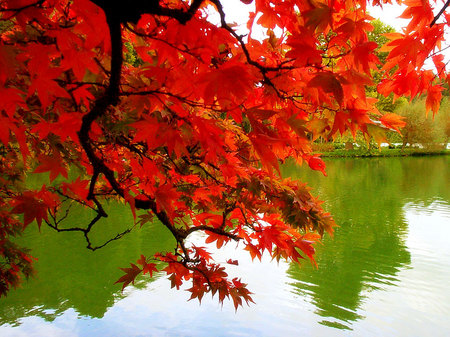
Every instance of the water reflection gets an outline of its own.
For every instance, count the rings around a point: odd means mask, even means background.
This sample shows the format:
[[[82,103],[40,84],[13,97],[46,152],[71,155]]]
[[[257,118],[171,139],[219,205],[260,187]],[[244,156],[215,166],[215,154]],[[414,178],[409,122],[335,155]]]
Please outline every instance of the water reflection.
[[[295,280],[296,293],[311,296],[317,308],[316,313],[323,317],[322,324],[343,329],[351,328],[353,321],[363,319],[358,310],[361,306],[368,291],[399,284],[398,272],[411,265],[411,255],[405,242],[408,234],[408,223],[405,217],[404,205],[414,202],[428,206],[438,199],[449,200],[448,190],[448,162],[446,158],[391,158],[385,159],[351,160],[336,160],[329,164],[327,179],[322,177],[316,172],[299,171],[286,167],[286,174],[309,181],[327,202],[326,207],[335,217],[340,227],[336,232],[334,239],[326,238],[324,242],[325,249],[318,247],[318,259],[319,269],[314,271],[292,265],[287,272]]]
[[[240,259],[240,266],[230,266],[230,271],[243,278],[255,295],[256,305],[242,308],[236,315],[231,304],[220,307],[215,299],[204,298],[201,307],[195,302],[187,302],[188,295],[170,289],[170,283],[165,278],[139,281],[136,288],[129,287],[123,295],[115,282],[122,273],[118,268],[136,260],[142,252],[149,255],[158,250],[173,249],[172,237],[163,227],[156,224],[133,232],[119,241],[96,252],[87,251],[82,237],[71,233],[56,233],[44,227],[40,236],[30,228],[23,240],[24,245],[32,246],[34,255],[38,257],[38,275],[22,288],[16,290],[0,302],[0,333],[28,336],[32,335],[73,336],[97,335],[110,336],[124,335],[243,336],[298,336],[346,336],[349,329],[357,336],[404,336],[424,334],[435,335],[450,328],[447,318],[450,313],[450,293],[447,288],[450,277],[450,176],[448,156],[431,158],[349,159],[328,161],[328,178],[318,173],[286,166],[283,174],[309,181],[340,225],[333,238],[325,237],[324,244],[317,246],[318,270],[305,261],[301,268],[286,263],[252,262],[247,255],[243,260],[234,246],[227,246],[228,251],[217,259],[224,262],[228,255]],[[100,242],[131,225],[132,217],[121,208],[109,210],[112,214],[96,236]],[[80,212],[71,221],[88,221],[90,216]],[[103,228],[111,228],[111,233],[105,233]]]
[[[62,313],[71,308],[75,308],[80,316],[101,318],[109,307],[113,305],[117,298],[122,297],[119,286],[113,283],[123,274],[117,267],[126,267],[131,261],[135,261],[141,253],[153,254],[158,249],[171,249],[173,242],[170,233],[161,226],[154,225],[135,231],[122,238],[120,244],[111,244],[99,250],[93,252],[86,249],[86,244],[81,234],[73,233],[58,233],[44,226],[40,234],[31,225],[22,239],[24,246],[33,247],[32,254],[39,259],[36,263],[37,275],[28,281],[24,286],[13,291],[7,297],[0,300],[0,324],[6,323],[17,325],[20,318],[27,316],[37,316],[49,321],[53,320]],[[133,224],[132,216],[127,208],[114,205],[109,207],[108,212],[110,216],[98,225],[103,227],[103,232],[93,233],[94,240],[101,242],[113,236]],[[83,212],[75,213],[70,221],[78,221],[83,224],[89,223],[90,215]]]

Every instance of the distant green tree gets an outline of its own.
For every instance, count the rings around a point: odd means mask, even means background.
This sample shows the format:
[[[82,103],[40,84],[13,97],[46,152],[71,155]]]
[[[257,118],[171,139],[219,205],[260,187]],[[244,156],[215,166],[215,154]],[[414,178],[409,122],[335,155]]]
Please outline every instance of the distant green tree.
[[[382,46],[390,40],[384,34],[396,32],[394,28],[384,23],[381,20],[377,19],[371,22],[374,28],[372,31],[367,34],[369,40],[377,43],[378,47],[376,50],[376,54],[380,62],[377,66],[379,71],[373,71],[372,73],[374,84],[373,86],[367,87],[367,96],[378,99],[376,106],[380,112],[393,112],[407,100],[402,97],[395,100],[393,93],[386,97],[377,92],[377,86],[381,80],[383,72],[381,70],[386,61],[386,59],[389,53],[387,52],[380,51]]]
[[[402,129],[403,141],[403,146],[415,144],[419,144],[425,147],[432,147],[439,143],[447,143],[450,135],[450,102],[446,97],[442,103],[439,113],[435,116],[425,114],[425,99],[416,100],[409,104],[402,105],[397,111],[397,113],[405,117],[406,126]]]

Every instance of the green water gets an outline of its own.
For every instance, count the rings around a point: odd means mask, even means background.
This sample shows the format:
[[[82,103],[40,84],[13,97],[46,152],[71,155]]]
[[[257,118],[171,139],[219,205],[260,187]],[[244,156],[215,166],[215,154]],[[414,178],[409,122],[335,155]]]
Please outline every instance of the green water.
[[[267,259],[254,263],[234,245],[216,253],[216,261],[239,258],[241,265],[227,267],[231,276],[240,275],[254,293],[255,306],[241,308],[236,314],[231,303],[226,302],[222,308],[215,299],[205,298],[200,306],[196,301],[187,301],[189,293],[170,289],[170,282],[159,274],[152,279],[144,278],[121,293],[120,286],[113,283],[123,273],[116,267],[125,267],[142,253],[149,255],[158,250],[172,249],[173,241],[169,233],[157,224],[135,230],[120,240],[94,252],[86,250],[82,236],[75,233],[57,233],[43,227],[40,234],[31,228],[23,239],[39,260],[36,264],[38,274],[23,287],[14,291],[6,298],[0,300],[0,336],[309,336],[447,336],[450,332],[450,190],[450,157],[349,159],[327,161],[328,178],[319,173],[287,166],[282,174],[308,181],[325,202],[324,207],[334,215],[339,226],[333,238],[325,237],[322,245],[317,246],[318,270],[306,262],[300,267],[282,262],[278,264]],[[93,236],[99,243],[132,225],[131,213],[116,205],[110,205],[110,216]],[[91,214],[73,214],[71,221],[89,222]],[[202,237],[194,237],[198,244]]]

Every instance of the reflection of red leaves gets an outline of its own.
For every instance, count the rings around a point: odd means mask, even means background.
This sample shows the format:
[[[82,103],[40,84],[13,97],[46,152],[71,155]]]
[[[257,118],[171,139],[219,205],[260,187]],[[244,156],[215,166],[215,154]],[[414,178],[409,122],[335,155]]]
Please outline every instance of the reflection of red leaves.
[[[132,263],[130,264],[132,268],[119,268],[126,273],[124,275],[118,279],[115,283],[123,283],[122,290],[130,283],[134,284],[135,279],[142,271],[139,267]]]

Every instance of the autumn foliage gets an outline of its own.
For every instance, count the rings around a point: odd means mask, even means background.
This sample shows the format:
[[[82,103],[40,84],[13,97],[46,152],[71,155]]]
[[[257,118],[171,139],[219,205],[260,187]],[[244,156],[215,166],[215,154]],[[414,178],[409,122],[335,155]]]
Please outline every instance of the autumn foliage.
[[[86,239],[88,249],[98,249],[91,242],[89,232],[106,213],[103,204],[110,198],[130,205],[138,228],[156,219],[171,232],[176,241],[174,252],[161,252],[153,256],[143,255],[125,271],[117,283],[131,284],[139,274],[166,273],[174,287],[179,288],[187,282],[192,298],[202,299],[205,293],[217,294],[220,302],[229,297],[236,306],[253,301],[246,286],[239,278],[229,279],[225,267],[215,262],[206,245],[215,244],[218,248],[235,241],[254,258],[261,259],[263,254],[296,262],[306,258],[314,261],[314,244],[324,232],[332,233],[335,223],[304,183],[282,178],[279,165],[288,159],[327,174],[321,157],[311,154],[310,142],[320,137],[330,140],[340,133],[359,131],[382,142],[386,130],[400,128],[404,123],[398,116],[377,111],[374,99],[366,97],[365,87],[373,84],[373,71],[382,71],[382,80],[378,87],[380,94],[412,97],[427,93],[426,108],[436,113],[443,89],[438,82],[447,80],[444,57],[439,51],[450,16],[442,13],[433,24],[433,7],[444,6],[423,1],[407,1],[403,17],[410,21],[403,32],[388,34],[389,41],[381,50],[389,52],[385,65],[380,65],[375,52],[377,44],[368,40],[367,34],[372,28],[366,1],[326,0],[307,1],[249,0],[241,3],[254,5],[242,36],[230,22],[220,0],[105,1],[99,0],[0,0],[0,153],[0,294],[4,294],[31,272],[32,259],[26,249],[16,246],[12,239],[33,222],[62,231],[80,232]],[[73,203],[93,214],[92,221],[84,225],[64,222]],[[25,182],[31,174],[48,172],[50,183],[30,190]],[[206,247],[193,245],[189,237],[195,233],[203,238]],[[426,59],[431,59],[436,69],[423,70]],[[227,264],[238,264],[230,258]],[[108,241],[120,238],[125,232]]]

